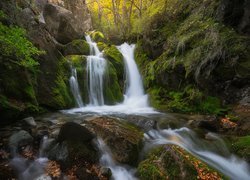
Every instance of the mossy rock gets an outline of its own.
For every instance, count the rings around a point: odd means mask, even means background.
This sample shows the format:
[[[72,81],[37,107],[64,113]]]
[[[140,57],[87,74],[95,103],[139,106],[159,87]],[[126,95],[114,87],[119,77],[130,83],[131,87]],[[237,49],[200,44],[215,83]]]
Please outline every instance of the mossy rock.
[[[97,117],[86,122],[86,127],[97,134],[97,136],[101,137],[104,141],[110,148],[113,155],[113,157],[117,162],[122,163],[133,165],[136,165],[138,161],[139,153],[141,152],[142,146],[143,136],[143,132],[133,125],[120,120],[108,117]]]
[[[48,106],[54,109],[61,109],[68,108],[73,106],[73,99],[71,95],[69,83],[70,73],[69,65],[65,58],[62,58],[58,63],[58,68],[56,73],[55,71],[55,78],[54,83],[52,87],[52,98],[47,100],[48,102],[47,101]]]
[[[77,73],[77,77],[80,91],[82,98],[84,102],[88,102],[89,101],[88,97],[87,82],[87,57],[83,55],[69,55],[71,56],[66,56],[66,58],[73,67],[76,68]]]
[[[100,51],[102,51],[107,47],[109,46],[103,42],[97,42],[97,45]]]
[[[123,82],[124,68],[123,57],[122,55],[117,48],[113,45],[109,45],[104,48],[104,57],[110,61],[113,65],[117,72],[119,82]]]
[[[244,137],[233,138],[231,147],[233,152],[235,153],[246,160],[246,161],[250,162],[250,136],[242,136]]]
[[[117,71],[114,67],[112,63],[108,61],[108,66],[107,70],[105,74],[104,83],[104,100],[105,104],[110,105],[116,104],[117,103],[122,102],[123,98],[122,87],[120,87],[117,75]]]
[[[146,180],[156,180],[161,179],[159,180],[172,179],[199,179],[211,177],[215,179],[222,179],[220,174],[214,170],[208,167],[207,165],[190,154],[183,149],[175,145],[165,145],[154,149],[147,155],[146,159],[141,162],[138,167],[138,174],[141,179]]]
[[[90,36],[93,41],[96,42],[104,42],[105,41],[105,37],[103,33],[99,31],[92,31],[91,33],[90,31]]]
[[[65,56],[70,55],[88,55],[90,52],[90,48],[88,43],[84,40],[78,39],[79,40],[75,40],[67,44],[63,47],[63,53]]]

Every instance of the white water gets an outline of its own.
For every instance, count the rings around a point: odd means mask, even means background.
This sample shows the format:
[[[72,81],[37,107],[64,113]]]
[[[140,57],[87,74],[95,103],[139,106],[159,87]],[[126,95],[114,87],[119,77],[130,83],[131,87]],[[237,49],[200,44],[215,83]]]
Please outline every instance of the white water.
[[[112,178],[115,180],[136,180],[135,175],[134,177],[135,170],[132,169],[130,170],[124,167],[117,164],[112,158],[111,152],[110,150],[105,144],[102,139],[98,139],[97,141],[98,147],[100,150],[102,154],[100,161],[101,165],[111,169],[112,173]]]
[[[44,157],[44,150],[48,144],[49,142],[48,138],[45,136],[42,141],[40,147],[39,155],[38,158],[33,161],[24,158],[18,154],[14,154],[14,158],[10,161],[10,165],[18,172],[18,179],[21,180],[25,180],[36,179],[43,175],[45,175],[45,168],[47,164],[48,160],[47,157]],[[50,179],[48,176],[44,176],[48,179]]]
[[[148,96],[144,92],[143,84],[142,79],[137,66],[135,62],[134,55],[135,45],[130,45],[126,43],[122,44],[123,45],[117,47],[120,52],[121,52],[123,56],[126,69],[126,78],[127,76],[126,85],[126,91],[124,95],[124,101],[120,103],[117,101],[117,105],[109,106],[104,104],[102,91],[103,91],[102,83],[103,78],[103,74],[105,70],[106,65],[103,64],[107,62],[100,59],[104,59],[96,44],[91,40],[88,35],[86,38],[90,45],[91,53],[97,55],[88,57],[88,70],[92,72],[87,73],[92,75],[87,79],[90,79],[89,84],[89,94],[90,104],[86,106],[81,108],[77,108],[63,111],[63,112],[68,113],[91,112],[102,114],[112,114],[116,113],[131,114],[149,114],[158,113],[148,105]],[[92,65],[90,62],[96,63]]]
[[[77,78],[77,72],[75,68],[74,69],[72,65],[71,67],[71,76],[69,82],[70,80],[70,88],[74,98],[76,102],[78,107],[83,107],[83,103],[80,92]]]
[[[91,40],[90,36],[86,36],[86,39],[90,47],[90,56],[87,57],[87,65],[88,87],[89,101],[89,105],[92,106],[100,106],[104,105],[103,88],[103,81],[104,75],[106,68],[107,64],[105,59],[104,59],[102,54],[99,50],[96,43]]]
[[[176,130],[168,129],[162,130],[156,131],[158,130],[152,130],[148,132],[148,133],[144,135],[148,143],[148,148],[154,147],[157,145],[170,144],[174,144],[179,146],[183,148],[192,154],[218,170],[231,179],[250,180],[250,168],[246,162],[239,158],[233,155],[220,155],[220,150],[225,149],[225,145],[220,142],[224,142],[218,137],[214,136],[214,137],[217,142],[207,142],[199,140],[191,130],[187,128],[181,128]]]

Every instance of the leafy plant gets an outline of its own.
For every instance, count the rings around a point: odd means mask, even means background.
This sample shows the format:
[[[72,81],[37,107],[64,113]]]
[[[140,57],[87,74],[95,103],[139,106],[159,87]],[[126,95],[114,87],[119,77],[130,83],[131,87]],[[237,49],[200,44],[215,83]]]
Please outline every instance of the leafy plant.
[[[0,51],[2,56],[6,57],[10,62],[23,66],[27,68],[32,68],[40,64],[34,59],[34,56],[44,53],[45,52],[41,51],[34,46],[27,38],[25,29],[15,26],[10,26],[10,27],[5,25],[0,22]],[[0,12],[0,17],[4,17],[5,16],[3,12],[1,10]]]

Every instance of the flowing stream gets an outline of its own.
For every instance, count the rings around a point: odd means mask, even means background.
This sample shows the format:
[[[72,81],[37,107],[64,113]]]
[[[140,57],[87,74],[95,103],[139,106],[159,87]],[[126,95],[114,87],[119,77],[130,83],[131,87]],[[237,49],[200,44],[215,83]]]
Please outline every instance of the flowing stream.
[[[110,151],[109,147],[106,146],[102,139],[98,139],[97,142],[98,147],[100,150],[102,154],[100,160],[101,165],[102,165],[111,169],[112,173],[112,178],[116,180],[134,180],[138,179],[134,176],[135,170],[133,169],[129,169],[117,164],[114,160],[113,160],[111,151]]]
[[[115,115],[120,114],[157,114],[157,112],[149,106],[147,93],[145,94],[142,81],[142,78],[137,67],[134,57],[135,44],[130,45],[126,43],[116,47],[123,56],[126,72],[126,90],[123,102],[117,102],[117,105],[109,106],[105,105],[103,94],[103,77],[107,67],[107,63],[102,54],[95,43],[87,35],[86,39],[90,46],[91,55],[87,57],[87,65],[89,104],[86,106],[82,107],[82,104],[77,102],[79,108],[72,109],[63,111],[63,113],[71,114],[86,113],[91,112],[91,113]],[[158,130],[154,129],[149,131],[144,134],[145,141],[144,152],[158,145],[172,144],[180,146],[187,151],[216,169],[231,179],[238,179],[245,180],[250,179],[250,167],[245,161],[231,154],[221,138],[215,134],[209,133],[208,135],[214,140],[210,142],[197,137],[193,131],[187,128],[181,128],[179,129],[166,129]],[[111,169],[113,179],[118,180],[132,180],[137,178],[134,176],[135,170],[131,168],[128,168],[117,163],[112,159],[112,155],[110,150],[101,139],[98,139],[98,146],[102,154],[100,161],[101,164]],[[76,74],[72,73],[72,84],[77,82]],[[74,95],[75,99],[78,98],[79,91],[74,91],[76,95]],[[74,87],[78,87],[76,84]]]
[[[239,158],[231,154],[228,150],[222,139],[221,139],[216,135],[210,133],[209,135],[214,141],[207,142],[198,138],[193,131],[187,128],[181,128],[177,129],[152,130],[144,134],[147,143],[146,144],[145,149],[149,149],[157,145],[172,144],[177,145],[181,147],[200,159],[221,172],[225,175],[231,179],[235,179],[248,180],[250,177],[250,167],[246,162]]]

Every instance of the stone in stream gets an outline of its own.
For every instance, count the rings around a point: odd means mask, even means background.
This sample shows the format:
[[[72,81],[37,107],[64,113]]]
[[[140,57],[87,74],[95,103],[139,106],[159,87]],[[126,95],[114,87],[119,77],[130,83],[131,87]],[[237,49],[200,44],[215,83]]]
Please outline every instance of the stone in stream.
[[[140,153],[142,148],[143,132],[133,125],[123,121],[108,117],[98,117],[86,122],[86,127],[90,129],[97,134],[97,136],[101,137],[108,147],[110,147],[114,159],[120,163],[124,163],[132,165],[136,165],[138,161],[139,153]]]
[[[33,140],[33,137],[26,131],[23,130],[19,131],[13,134],[9,139],[9,146],[12,151],[17,152],[20,147],[32,144]]]
[[[47,152],[49,159],[54,160],[59,162],[63,170],[71,167],[76,164],[80,166],[84,167],[84,163],[87,162],[91,164],[97,162],[98,160],[98,153],[92,142],[92,141],[95,137],[94,134],[84,127],[79,124],[72,122],[67,122],[61,127],[57,140],[52,144]]]
[[[61,128],[58,137],[58,141],[59,143],[65,141],[75,141],[84,142],[88,142],[92,141],[95,137],[93,133],[86,128],[76,123],[72,122],[66,122]]]
[[[33,117],[28,117],[22,120],[26,123],[24,124],[34,127],[38,126],[37,125],[37,124],[34,119]]]

